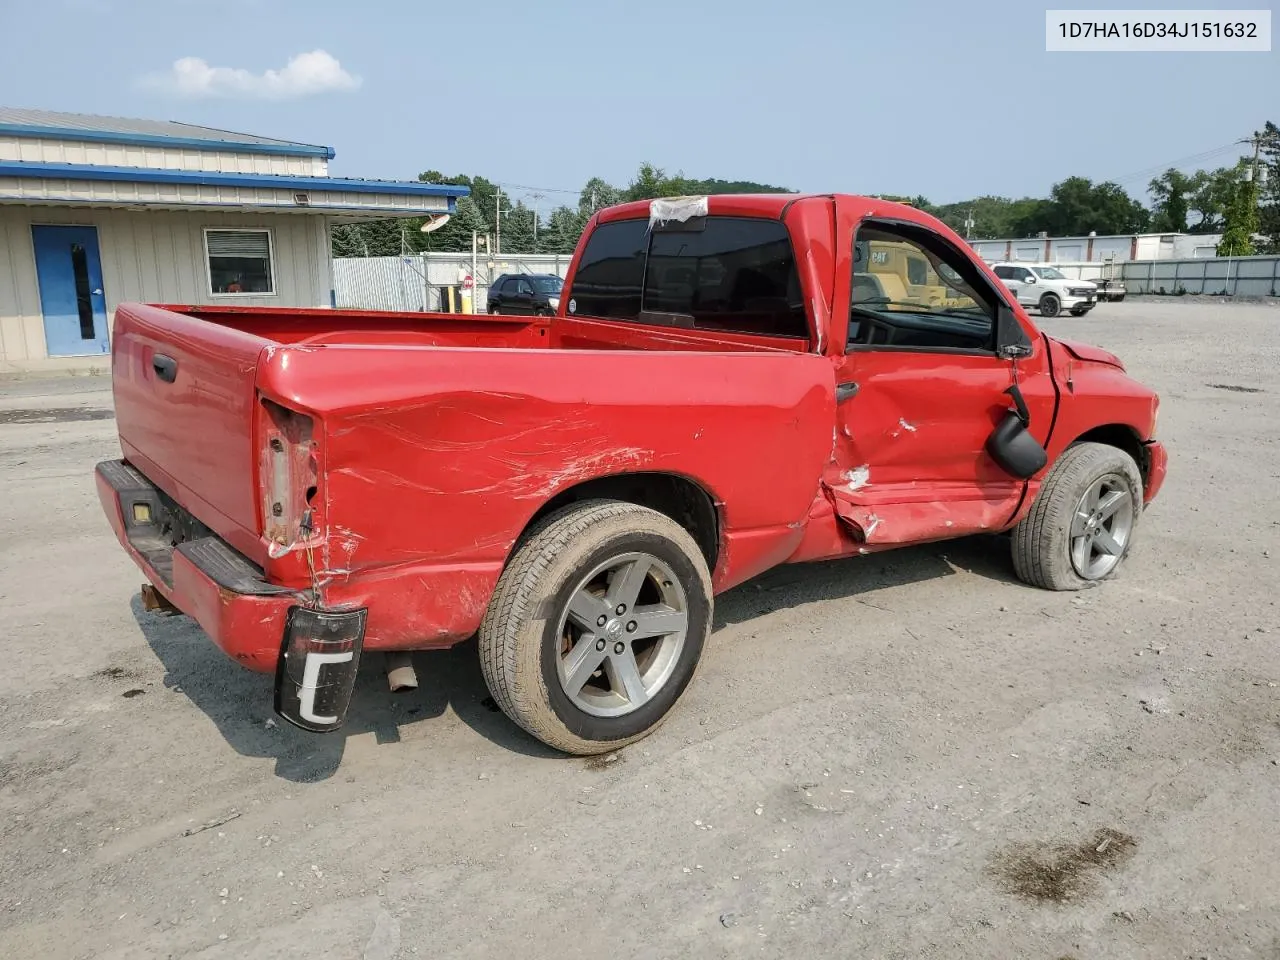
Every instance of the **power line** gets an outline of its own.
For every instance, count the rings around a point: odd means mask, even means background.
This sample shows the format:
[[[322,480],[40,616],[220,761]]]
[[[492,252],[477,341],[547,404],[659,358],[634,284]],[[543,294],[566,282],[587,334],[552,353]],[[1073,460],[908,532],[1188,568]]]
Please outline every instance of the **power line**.
[[[1159,174],[1170,168],[1178,168],[1185,164],[1196,163],[1230,151],[1240,152],[1238,148],[1238,143],[1232,143],[1206,151],[1157,165],[1120,177],[1109,178],[1110,182],[1122,184],[1148,178]]]

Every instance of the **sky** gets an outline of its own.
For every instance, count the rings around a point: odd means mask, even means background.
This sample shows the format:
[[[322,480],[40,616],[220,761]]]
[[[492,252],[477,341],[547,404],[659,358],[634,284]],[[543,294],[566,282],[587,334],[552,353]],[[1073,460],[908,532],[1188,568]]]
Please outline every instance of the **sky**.
[[[753,180],[806,191],[924,195],[938,204],[981,195],[1046,195],[1052,183],[1072,175],[1114,180],[1144,200],[1146,180],[1172,163],[1218,150],[1187,168],[1225,166],[1242,148],[1229,146],[1280,115],[1280,53],[1045,53],[1044,3],[943,0],[630,0],[493,0],[473,4],[391,0],[0,0],[0,104],[188,122],[335,147],[334,175],[410,179],[425,169],[482,175],[499,182],[540,188],[546,205],[575,201],[576,191],[592,175],[625,185],[643,160],[690,177]],[[1265,7],[1275,0],[1198,1],[1193,8]]]

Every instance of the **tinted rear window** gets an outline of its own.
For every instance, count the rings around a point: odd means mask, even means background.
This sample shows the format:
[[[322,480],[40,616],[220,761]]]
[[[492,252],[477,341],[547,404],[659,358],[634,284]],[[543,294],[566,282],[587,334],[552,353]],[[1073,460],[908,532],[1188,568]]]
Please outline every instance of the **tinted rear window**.
[[[592,232],[577,269],[572,288],[576,314],[602,318],[636,320],[640,310],[645,255],[648,237],[648,222],[644,220],[630,220],[601,224]]]
[[[637,321],[640,313],[688,316],[696,328],[809,338],[808,324],[789,234],[779,221],[747,218],[708,217],[701,230],[649,232],[647,220],[613,222],[597,228],[586,246],[573,286],[574,314]]]

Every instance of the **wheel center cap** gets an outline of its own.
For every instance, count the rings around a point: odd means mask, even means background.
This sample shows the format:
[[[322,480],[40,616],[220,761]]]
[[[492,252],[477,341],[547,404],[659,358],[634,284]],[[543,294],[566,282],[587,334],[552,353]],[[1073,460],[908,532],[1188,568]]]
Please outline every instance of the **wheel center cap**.
[[[604,629],[605,636],[610,640],[615,641],[622,637],[624,630],[624,626],[621,620],[617,619],[612,619],[606,625]]]

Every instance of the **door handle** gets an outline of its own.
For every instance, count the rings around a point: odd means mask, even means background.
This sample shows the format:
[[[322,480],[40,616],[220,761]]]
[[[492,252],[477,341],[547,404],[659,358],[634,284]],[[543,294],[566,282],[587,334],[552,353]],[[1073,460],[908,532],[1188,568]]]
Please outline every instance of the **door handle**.
[[[155,374],[163,381],[169,383],[173,383],[176,378],[178,367],[178,362],[174,359],[165,355],[157,354],[153,356],[152,364]]]
[[[835,397],[837,404],[855,396],[859,390],[859,386],[857,382],[850,381],[838,384],[835,390]]]

